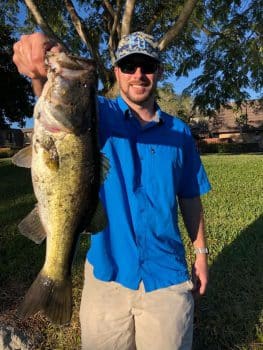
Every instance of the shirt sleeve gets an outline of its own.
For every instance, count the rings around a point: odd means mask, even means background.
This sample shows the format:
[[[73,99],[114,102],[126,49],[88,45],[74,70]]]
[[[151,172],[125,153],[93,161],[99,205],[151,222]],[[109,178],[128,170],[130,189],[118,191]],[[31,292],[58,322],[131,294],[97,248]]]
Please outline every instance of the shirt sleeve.
[[[178,193],[178,197],[185,198],[191,198],[202,195],[206,193],[211,190],[211,186],[208,179],[206,172],[203,165],[193,137],[192,137],[190,129],[188,127],[186,128],[185,141],[183,151],[183,160],[181,177],[179,187]]]

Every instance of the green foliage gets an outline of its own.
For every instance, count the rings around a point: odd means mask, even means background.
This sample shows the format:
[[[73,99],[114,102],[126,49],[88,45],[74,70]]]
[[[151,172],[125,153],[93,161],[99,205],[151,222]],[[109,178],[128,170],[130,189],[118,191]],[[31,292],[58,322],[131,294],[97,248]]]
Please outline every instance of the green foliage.
[[[235,123],[238,125],[241,130],[242,130],[242,128],[247,126],[248,124],[248,118],[247,114],[241,114],[240,116],[235,119]]]
[[[43,1],[39,0],[35,1],[42,15],[45,20],[62,41],[69,47],[72,53],[78,54],[82,54],[83,56],[87,56],[87,50],[83,51],[84,46],[76,32],[70,20],[69,19],[69,15],[65,7],[64,1],[60,0],[50,1]],[[33,16],[30,11],[25,8],[27,15],[24,25],[20,28],[20,32],[28,33],[28,34],[40,29],[36,24]]]
[[[18,25],[18,21],[17,14],[19,10],[19,4],[17,0],[3,0],[1,1],[0,14],[0,23],[1,25],[8,24],[11,26],[16,26]]]
[[[173,76],[186,76],[195,68],[200,68],[201,73],[187,89],[187,93],[195,96],[194,105],[203,111],[213,108],[217,109],[231,99],[236,100],[249,99],[248,87],[260,93],[263,85],[262,30],[263,7],[262,0],[236,1],[208,0],[197,3],[190,19],[180,34],[176,36],[168,48],[162,54],[164,66],[164,77]],[[80,0],[73,1],[75,8],[87,27],[92,49],[86,47],[80,40],[66,10],[63,0],[49,1],[35,0],[44,17],[57,35],[70,47],[73,52],[88,56],[94,56],[94,52],[98,50],[99,56],[93,58],[101,60],[104,71],[100,71],[102,81],[106,91],[113,85],[112,75],[108,70],[111,64],[109,49],[109,36],[113,26],[113,19],[103,2],[95,0],[90,1]],[[176,22],[184,6],[185,1],[157,0],[146,0],[142,2],[136,2],[131,31],[141,30],[148,31],[160,39]],[[14,20],[17,13],[17,0],[4,1],[5,8],[10,6],[9,15]],[[22,28],[23,32],[38,29],[34,23],[32,16],[27,12],[26,22]],[[116,32],[113,37],[113,48],[115,48],[120,37],[120,32]],[[117,11],[117,0],[109,0],[113,10]],[[123,15],[125,2],[121,0],[120,20]],[[21,27],[15,28],[21,32]]]
[[[0,148],[0,158],[7,158],[11,157],[15,154],[16,150],[8,148]]]
[[[185,95],[178,95],[174,92],[172,84],[166,83],[159,88],[158,87],[157,95],[157,99],[158,103],[162,110],[171,115],[176,116],[188,123],[190,122],[190,119],[193,114],[192,107],[193,103],[193,99],[189,96]]]
[[[30,82],[19,74],[15,66],[12,62],[12,56],[13,52],[12,47],[15,41],[13,37],[12,28],[10,24],[5,24],[6,19],[1,15],[2,9],[0,9],[0,83],[0,127],[7,127],[10,122],[18,122],[22,127],[25,123],[25,118],[32,116],[33,104],[33,94]],[[12,21],[10,17],[8,21]]]
[[[228,100],[244,100],[249,98],[246,88],[251,88],[260,93],[262,88],[263,80],[262,32],[262,26],[259,19],[263,17],[263,9],[261,0],[244,2],[228,1],[208,1],[205,14],[203,20],[203,24],[207,31],[207,38],[202,44],[202,60],[199,62],[203,69],[202,74],[193,81],[187,91],[196,95],[195,104],[204,108],[211,106],[217,109]]]

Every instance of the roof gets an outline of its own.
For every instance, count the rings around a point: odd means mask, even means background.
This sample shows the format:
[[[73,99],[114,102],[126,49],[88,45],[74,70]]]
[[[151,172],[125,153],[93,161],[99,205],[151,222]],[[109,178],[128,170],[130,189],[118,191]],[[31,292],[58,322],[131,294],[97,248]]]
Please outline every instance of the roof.
[[[33,128],[23,128],[21,129],[23,133],[33,132]]]
[[[236,121],[236,119],[240,117],[240,115],[247,115],[247,127],[254,130],[263,130],[263,100],[253,100],[249,101],[244,101],[238,109],[236,103],[229,103],[227,107],[222,107],[216,115],[213,122],[212,131],[220,133],[229,132],[239,132],[240,128]]]

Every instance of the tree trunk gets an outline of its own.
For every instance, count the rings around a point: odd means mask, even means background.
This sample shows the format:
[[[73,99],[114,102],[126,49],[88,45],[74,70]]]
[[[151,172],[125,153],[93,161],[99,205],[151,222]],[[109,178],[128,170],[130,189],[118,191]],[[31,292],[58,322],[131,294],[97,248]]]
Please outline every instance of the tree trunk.
[[[126,0],[125,10],[124,13],[122,21],[121,36],[127,35],[130,34],[131,28],[131,23],[133,15],[134,9],[135,4],[136,0]]]

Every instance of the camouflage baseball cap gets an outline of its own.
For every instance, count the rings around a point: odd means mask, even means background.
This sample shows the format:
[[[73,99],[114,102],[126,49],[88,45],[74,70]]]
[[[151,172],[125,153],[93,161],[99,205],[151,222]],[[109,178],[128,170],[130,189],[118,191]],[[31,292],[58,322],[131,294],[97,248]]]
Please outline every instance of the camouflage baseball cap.
[[[135,32],[128,35],[123,36],[120,41],[117,49],[116,54],[115,64],[124,58],[132,54],[143,54],[153,58],[158,61],[160,61],[159,53],[158,44],[154,37],[148,34],[141,32]]]

